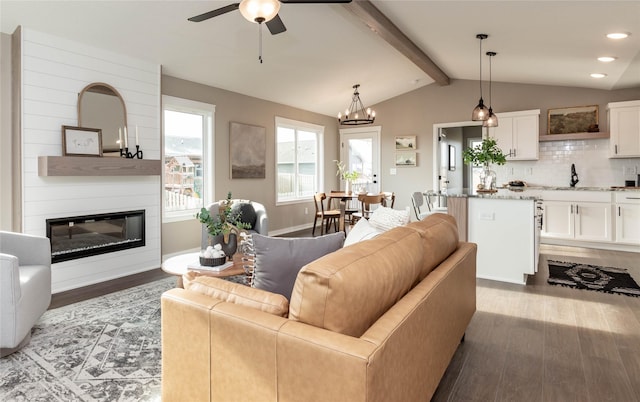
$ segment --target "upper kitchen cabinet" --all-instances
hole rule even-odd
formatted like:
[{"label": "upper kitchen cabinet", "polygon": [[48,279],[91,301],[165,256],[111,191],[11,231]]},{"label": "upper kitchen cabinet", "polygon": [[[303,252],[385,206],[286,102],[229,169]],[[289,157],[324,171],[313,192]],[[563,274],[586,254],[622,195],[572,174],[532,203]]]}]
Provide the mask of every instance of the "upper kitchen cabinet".
[{"label": "upper kitchen cabinet", "polygon": [[539,121],[540,109],[534,110],[521,111],[496,114],[498,118],[499,126],[490,128],[488,132],[490,137],[496,139],[498,145],[507,156],[507,160],[538,160],[539,142]]},{"label": "upper kitchen cabinet", "polygon": [[621,158],[640,157],[640,101],[628,101],[626,102],[617,102],[608,104],[608,108],[610,131],[610,158]]}]

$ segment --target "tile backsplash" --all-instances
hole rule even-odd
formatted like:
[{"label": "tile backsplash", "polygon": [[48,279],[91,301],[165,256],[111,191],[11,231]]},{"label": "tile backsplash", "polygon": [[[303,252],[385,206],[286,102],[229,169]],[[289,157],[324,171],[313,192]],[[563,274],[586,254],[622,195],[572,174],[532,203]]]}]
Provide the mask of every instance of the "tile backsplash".
[{"label": "tile backsplash", "polygon": [[579,177],[579,182],[576,187],[599,187],[624,186],[626,180],[636,180],[640,171],[640,158],[616,159],[609,159],[609,139],[598,139],[596,140],[575,140],[544,142],[540,142],[539,155],[539,161],[508,161],[504,166],[494,166],[497,176],[497,184],[500,185],[511,180],[523,180],[530,185],[553,186],[569,186],[571,170],[571,164],[575,164],[576,172]]}]

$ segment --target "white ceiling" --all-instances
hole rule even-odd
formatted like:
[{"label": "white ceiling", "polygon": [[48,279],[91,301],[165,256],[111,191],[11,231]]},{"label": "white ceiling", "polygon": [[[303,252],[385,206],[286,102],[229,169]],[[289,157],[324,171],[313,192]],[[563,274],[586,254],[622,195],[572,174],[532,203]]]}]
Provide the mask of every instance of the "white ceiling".
[{"label": "white ceiling", "polygon": [[[263,65],[258,62],[258,25],[247,22],[237,10],[200,23],[188,22],[187,18],[229,4],[234,1],[170,1],[158,0],[136,1],[24,1],[0,0],[0,28],[3,33],[12,33],[18,25],[160,64],[165,74],[332,116],[349,105],[353,84],[361,84],[361,97],[365,105],[374,104],[431,83],[432,79],[379,37],[343,6],[338,4],[282,4],[280,15],[287,28],[286,32],[272,37],[265,26],[263,41]],[[490,37],[483,42],[483,53],[490,50],[499,53],[492,61],[493,81],[556,85],[605,89],[640,87],[640,1],[426,1],[372,0],[375,5],[452,79],[478,80],[479,47],[476,33],[487,33]],[[628,39],[613,42],[604,35],[615,30],[632,33]],[[601,63],[595,59],[603,54],[618,57],[613,63]],[[603,72],[609,75],[600,81],[589,77],[591,72]],[[484,78],[488,79],[488,58],[484,56]]]}]

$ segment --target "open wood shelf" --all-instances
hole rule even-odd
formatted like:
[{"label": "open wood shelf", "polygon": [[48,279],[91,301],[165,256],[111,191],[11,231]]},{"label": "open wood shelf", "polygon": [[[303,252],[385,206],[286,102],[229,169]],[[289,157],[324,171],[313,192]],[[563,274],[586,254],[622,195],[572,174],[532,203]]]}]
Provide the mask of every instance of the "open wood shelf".
[{"label": "open wood shelf", "polygon": [[561,134],[539,135],[539,142],[550,141],[578,140],[602,139],[610,138],[609,132],[587,132],[583,133]]},{"label": "open wood shelf", "polygon": [[119,157],[89,157],[67,156],[38,156],[38,176],[136,176],[161,175],[161,160],[128,159]]}]

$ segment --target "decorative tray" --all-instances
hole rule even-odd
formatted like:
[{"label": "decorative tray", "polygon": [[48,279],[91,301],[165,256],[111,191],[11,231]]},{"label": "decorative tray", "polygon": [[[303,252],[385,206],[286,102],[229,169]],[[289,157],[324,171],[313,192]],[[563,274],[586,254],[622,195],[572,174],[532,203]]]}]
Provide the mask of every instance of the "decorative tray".
[{"label": "decorative tray", "polygon": [[499,190],[491,190],[480,189],[476,190],[477,192],[478,193],[486,193],[484,194],[491,193],[495,193]]}]

